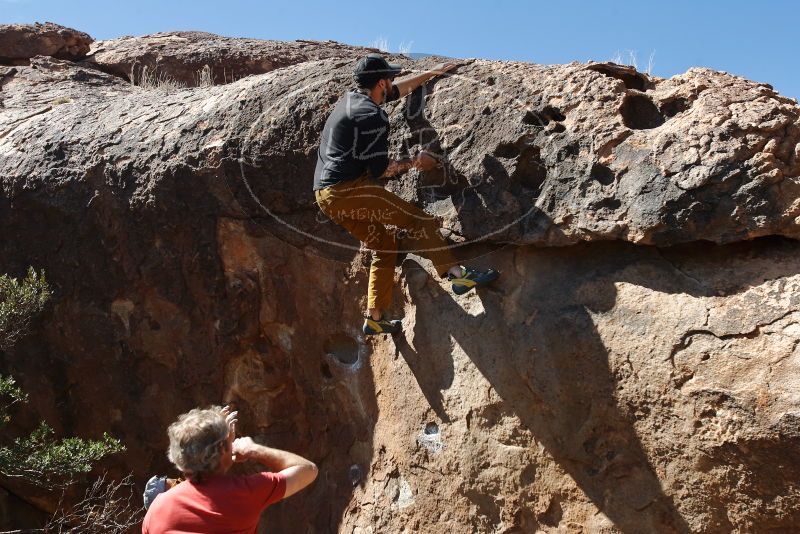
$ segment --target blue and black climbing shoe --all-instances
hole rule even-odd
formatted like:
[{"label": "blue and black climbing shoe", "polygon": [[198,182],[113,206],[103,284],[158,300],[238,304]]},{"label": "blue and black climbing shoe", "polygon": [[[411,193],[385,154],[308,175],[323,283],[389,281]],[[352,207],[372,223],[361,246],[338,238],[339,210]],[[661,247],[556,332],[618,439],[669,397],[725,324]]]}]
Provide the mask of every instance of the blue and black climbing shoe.
[{"label": "blue and black climbing shoe", "polygon": [[492,269],[482,271],[461,266],[461,276],[454,276],[448,273],[448,278],[451,282],[453,292],[457,295],[462,295],[474,288],[484,286],[496,280],[499,276],[499,272]]},{"label": "blue and black climbing shoe", "polygon": [[389,334],[396,334],[402,332],[402,324],[401,320],[390,320],[383,317],[379,320],[374,320],[370,317],[366,317],[363,326],[363,333],[366,335]]}]

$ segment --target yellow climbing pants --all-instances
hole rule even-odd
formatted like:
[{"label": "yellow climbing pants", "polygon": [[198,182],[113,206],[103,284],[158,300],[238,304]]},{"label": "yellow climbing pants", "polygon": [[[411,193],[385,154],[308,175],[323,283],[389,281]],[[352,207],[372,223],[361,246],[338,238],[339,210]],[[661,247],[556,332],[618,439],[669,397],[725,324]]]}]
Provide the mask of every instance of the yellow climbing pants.
[{"label": "yellow climbing pants", "polygon": [[446,240],[439,233],[440,226],[437,220],[426,212],[385,189],[378,181],[368,177],[363,177],[342,182],[315,192],[316,201],[321,210],[332,220],[344,228],[374,253],[370,271],[368,290],[368,308],[384,311],[391,305],[393,282],[398,250],[418,254],[432,261],[439,275],[444,276],[450,267],[457,263]]}]

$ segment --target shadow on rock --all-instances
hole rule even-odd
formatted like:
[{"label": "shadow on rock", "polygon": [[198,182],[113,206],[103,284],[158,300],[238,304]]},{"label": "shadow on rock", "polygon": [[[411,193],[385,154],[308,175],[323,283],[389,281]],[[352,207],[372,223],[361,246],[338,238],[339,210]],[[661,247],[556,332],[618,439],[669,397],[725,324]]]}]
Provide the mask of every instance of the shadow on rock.
[{"label": "shadow on rock", "polygon": [[[617,293],[613,283],[604,284],[587,296],[580,291],[586,281],[607,275],[608,266],[618,269],[625,261],[613,247],[598,254],[587,255],[573,249],[540,251],[523,267],[504,264],[505,278],[497,287],[480,291],[480,306],[473,301],[468,312],[435,282],[420,283],[417,272],[410,271],[408,289],[418,317],[412,333],[415,347],[424,347],[428,354],[420,356],[405,343],[397,344],[434,410],[447,421],[440,393],[452,383],[452,343],[457,343],[491,384],[502,399],[592,501],[624,533],[690,531],[653,470],[630,418],[619,409],[614,395],[618,384],[609,366],[608,355],[589,313],[612,309]],[[523,319],[509,322],[510,317]]]}]

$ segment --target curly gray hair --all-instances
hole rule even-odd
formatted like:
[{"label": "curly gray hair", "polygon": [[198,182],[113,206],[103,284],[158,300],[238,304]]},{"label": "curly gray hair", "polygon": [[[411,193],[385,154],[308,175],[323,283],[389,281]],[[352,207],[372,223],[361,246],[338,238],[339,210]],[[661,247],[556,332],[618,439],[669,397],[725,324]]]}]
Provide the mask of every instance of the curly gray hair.
[{"label": "curly gray hair", "polygon": [[215,471],[218,467],[225,447],[221,446],[227,438],[229,433],[229,427],[225,420],[220,407],[214,406],[207,409],[196,408],[179,416],[177,421],[171,424],[168,429],[169,447],[167,454],[169,459],[188,479],[199,481]]}]

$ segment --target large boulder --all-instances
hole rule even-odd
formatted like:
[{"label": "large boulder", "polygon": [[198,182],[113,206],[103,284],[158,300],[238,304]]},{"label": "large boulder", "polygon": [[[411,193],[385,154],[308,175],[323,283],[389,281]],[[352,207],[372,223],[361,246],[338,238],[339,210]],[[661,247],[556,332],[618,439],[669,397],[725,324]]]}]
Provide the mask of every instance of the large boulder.
[{"label": "large boulder", "polygon": [[260,74],[313,59],[332,58],[356,58],[378,50],[346,45],[332,41],[322,42],[300,40],[288,42],[241,38],[228,38],[204,32],[181,31],[177,32],[164,32],[138,37],[125,37],[93,43],[90,55],[83,62],[106,72],[123,77],[137,84],[147,83],[149,79],[166,79],[190,87],[215,84],[225,84],[253,74]]},{"label": "large boulder", "polygon": [[[31,407],[63,432],[92,436],[108,431],[124,440],[129,450],[114,466],[139,478],[167,470],[164,429],[178,414],[197,405],[231,402],[241,411],[242,430],[269,444],[298,451],[320,464],[321,476],[310,490],[266,513],[272,532],[671,532],[790,532],[800,527],[797,370],[800,362],[799,244],[800,107],[771,88],[724,73],[699,68],[664,81],[612,64],[539,65],[476,60],[390,107],[392,155],[404,155],[420,144],[439,152],[446,164],[441,171],[406,175],[390,187],[439,216],[464,259],[503,271],[495,288],[455,298],[424,262],[410,255],[399,271],[394,313],[404,316],[404,336],[367,340],[358,331],[366,289],[365,258],[351,237],[319,215],[310,193],[317,141],[327,114],[351,80],[353,50],[323,43],[308,46],[307,60],[223,85],[192,88],[140,87],[88,65],[37,57],[30,66],[0,69],[0,271],[21,274],[29,265],[45,269],[55,288],[54,304],[31,335],[3,356],[0,372],[13,374],[31,394]],[[410,71],[432,65],[434,58],[418,63],[398,57]]]},{"label": "large boulder", "polygon": [[[396,186],[443,217],[450,232],[469,241],[550,245],[564,245],[583,241],[620,240],[643,244],[668,245],[702,240],[723,243],[767,235],[798,236],[800,153],[800,106],[765,85],[702,68],[668,80],[649,79],[635,85],[604,64],[540,65],[474,61],[462,66],[456,75],[429,83],[425,90],[389,107],[393,121],[392,150],[398,156],[421,144],[439,151],[446,159],[446,170],[423,177],[412,175]],[[348,50],[345,58],[310,60],[231,84],[187,90],[155,90],[127,86],[79,65],[43,60],[4,78],[2,96],[6,109],[0,123],[13,126],[13,135],[3,138],[7,188],[46,181],[56,171],[60,180],[84,180],[89,169],[116,177],[130,202],[164,202],[153,193],[185,166],[231,180],[237,190],[256,189],[263,207],[249,201],[243,209],[253,216],[278,211],[301,218],[313,200],[308,182],[314,166],[314,151],[327,113],[350,81],[355,56]],[[58,94],[72,99],[69,105],[44,108],[48,99]],[[312,218],[296,225],[314,235],[319,224]],[[72,165],[56,170],[52,163],[68,158]],[[410,70],[432,65],[428,63],[404,62]],[[60,126],[58,150],[50,136]],[[30,158],[31,150],[43,157]]]},{"label": "large boulder", "polygon": [[30,24],[0,24],[0,65],[27,65],[30,58],[37,56],[52,56],[60,59],[77,60],[86,55],[93,40],[88,34],[50,22]]}]

